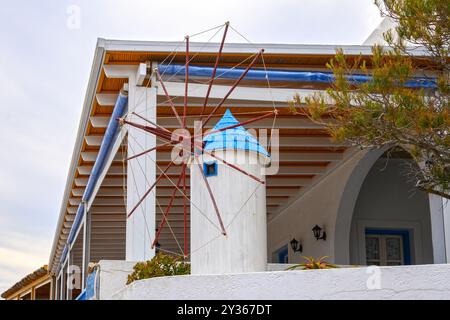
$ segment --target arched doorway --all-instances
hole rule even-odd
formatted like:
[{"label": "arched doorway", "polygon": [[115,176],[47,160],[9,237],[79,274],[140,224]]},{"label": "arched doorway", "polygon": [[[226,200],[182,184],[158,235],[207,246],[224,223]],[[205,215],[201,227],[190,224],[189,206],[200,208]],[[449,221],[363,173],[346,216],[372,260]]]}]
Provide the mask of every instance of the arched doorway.
[{"label": "arched doorway", "polygon": [[388,151],[384,150],[369,151],[355,168],[348,181],[343,195],[336,219],[335,240],[335,262],[343,264],[355,264],[362,265],[371,264],[388,265],[433,263],[433,247],[430,205],[428,194],[417,189],[414,185],[414,179],[408,176],[408,167],[416,164],[409,154],[401,149],[392,150]]}]

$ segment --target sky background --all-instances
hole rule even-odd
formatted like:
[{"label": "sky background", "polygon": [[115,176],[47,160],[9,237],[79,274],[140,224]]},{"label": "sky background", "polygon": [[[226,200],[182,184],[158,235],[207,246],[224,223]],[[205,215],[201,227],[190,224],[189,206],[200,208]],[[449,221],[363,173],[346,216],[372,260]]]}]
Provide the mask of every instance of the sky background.
[{"label": "sky background", "polygon": [[[29,1],[19,0],[12,1],[0,0],[0,113],[2,121],[0,127],[0,293],[31,272],[48,262],[61,203],[97,38],[140,40],[181,41],[186,34],[193,34],[228,21],[252,42],[273,43],[328,44],[361,44],[381,21],[378,10],[371,0],[242,0],[202,1],[106,0],[76,1],[52,0]],[[229,40],[243,42],[238,37]]]}]

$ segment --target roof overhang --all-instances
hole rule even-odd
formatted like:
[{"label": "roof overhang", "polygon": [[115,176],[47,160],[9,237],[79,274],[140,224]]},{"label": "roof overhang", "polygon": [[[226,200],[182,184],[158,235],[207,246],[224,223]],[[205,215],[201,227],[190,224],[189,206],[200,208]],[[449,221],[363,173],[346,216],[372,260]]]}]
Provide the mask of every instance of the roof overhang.
[{"label": "roof overhang", "polygon": [[[110,95],[114,96],[127,79],[109,79],[105,74],[105,65],[120,65],[129,66],[148,61],[161,61],[171,52],[184,52],[184,48],[180,47],[178,42],[140,41],[130,41],[98,39],[83,106],[83,108],[66,183],[57,226],[50,255],[49,266],[50,271],[54,272],[58,264],[67,234],[72,222],[68,217],[68,211],[72,210],[73,196],[77,189],[77,183],[83,183],[83,179],[78,178],[82,171],[86,169],[89,176],[89,166],[82,166],[84,158],[90,156],[94,147],[98,145],[102,138],[102,131],[96,131],[96,125],[95,121],[100,122],[108,118],[108,111],[104,111],[104,116],[92,117],[94,108],[101,108],[112,103],[101,101],[102,97],[107,100]],[[255,44],[227,43],[224,48],[223,59],[224,63],[234,63],[254,53],[259,48],[265,48],[264,54],[266,62],[269,66],[280,68],[315,69],[325,69],[325,65],[334,55],[337,48],[341,48],[346,55],[357,57],[370,57],[372,48],[368,46],[350,45],[345,46],[325,45],[268,44]],[[199,55],[199,63],[210,63],[219,49],[219,43],[193,43],[189,44],[191,52],[202,51]],[[419,47],[412,51],[413,56],[425,56],[427,52]],[[87,136],[88,130],[92,131],[91,135]],[[417,63],[423,63],[419,58]]]}]

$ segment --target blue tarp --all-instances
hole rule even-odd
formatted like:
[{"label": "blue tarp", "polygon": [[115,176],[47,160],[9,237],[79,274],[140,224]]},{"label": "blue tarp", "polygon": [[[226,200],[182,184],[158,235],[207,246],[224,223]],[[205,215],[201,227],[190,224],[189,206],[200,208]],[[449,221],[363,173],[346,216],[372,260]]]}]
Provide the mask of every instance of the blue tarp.
[{"label": "blue tarp", "polygon": [[[266,81],[266,79],[272,82],[280,81],[291,82],[326,83],[332,83],[336,80],[332,72],[309,71],[274,70],[270,69],[266,71],[262,69],[250,69],[243,80],[257,80]],[[418,88],[437,88],[436,80],[432,78],[419,77],[415,77],[405,83],[405,87]],[[242,68],[226,68],[222,67],[217,69],[216,78],[225,79],[238,79],[246,69]],[[172,65],[162,64],[158,66],[160,73],[169,76],[179,76],[184,78],[185,72],[185,65]],[[189,66],[189,77],[193,78],[197,77],[202,78],[211,78],[214,67],[209,67]],[[346,77],[349,81],[356,84],[371,81],[372,76],[353,74]]]},{"label": "blue tarp", "polygon": [[97,290],[96,286],[98,286],[98,282],[96,283],[95,279],[99,270],[95,269],[87,276],[86,285],[86,287],[76,299],[77,300],[93,300],[97,297],[95,297]]}]

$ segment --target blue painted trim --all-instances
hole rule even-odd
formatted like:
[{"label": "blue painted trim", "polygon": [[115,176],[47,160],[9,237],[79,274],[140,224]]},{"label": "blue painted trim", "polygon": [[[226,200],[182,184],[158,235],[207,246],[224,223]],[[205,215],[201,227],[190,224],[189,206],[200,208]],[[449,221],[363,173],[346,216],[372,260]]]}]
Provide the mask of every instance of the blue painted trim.
[{"label": "blue painted trim", "polygon": [[[211,161],[209,162],[204,162],[203,165],[203,171],[206,177],[218,176],[218,166],[217,161]],[[207,169],[207,166],[211,166],[209,165],[214,165],[214,173],[209,173]]]},{"label": "blue painted trim", "polygon": [[[227,150],[239,150],[252,151],[270,157],[266,149],[258,142],[256,138],[252,135],[242,126],[237,127],[213,133],[205,136],[203,140],[205,142],[204,151]],[[235,125],[239,124],[239,121],[234,117],[229,109],[227,109],[222,118],[217,123],[211,131],[216,131]]]},{"label": "blue painted trim", "polygon": [[95,299],[95,293],[98,292],[98,288],[94,287],[97,285],[97,287],[99,283],[98,282],[96,283],[95,279],[97,276],[98,269],[94,268],[93,272],[87,275],[85,290],[86,291],[85,298],[85,300],[91,300]]},{"label": "blue painted trim", "polygon": [[86,187],[82,197],[82,201],[79,206],[69,234],[67,243],[61,256],[60,263],[63,263],[68,252],[68,246],[74,241],[75,235],[83,219],[84,213],[84,203],[90,200],[95,186],[105,165],[107,158],[111,151],[114,141],[118,134],[119,128],[118,118],[122,117],[126,110],[128,105],[128,98],[125,94],[120,93],[117,99],[109,122],[105,134],[103,138],[97,158],[95,162]]},{"label": "blue painted trim", "polygon": [[[288,246],[287,244],[277,250],[276,252],[278,261],[278,263],[288,263],[289,259],[289,253]],[[285,259],[286,258],[288,259]]]},{"label": "blue painted trim", "polygon": [[[298,71],[278,70],[270,69],[266,71],[262,69],[251,69],[244,78],[246,80],[275,81],[296,82],[331,83],[335,82],[334,74],[330,72],[306,71]],[[405,82],[405,87],[416,88],[437,88],[436,78],[415,77],[410,80]],[[225,68],[221,67],[217,69],[217,78],[226,79],[236,79],[240,77],[246,69],[242,68]],[[184,78],[185,74],[185,65],[174,65],[160,64],[158,67],[161,74],[172,75],[177,75]],[[202,78],[211,78],[214,68],[210,67],[196,66],[189,65],[189,76],[193,78],[197,77]],[[347,79],[354,84],[358,84],[368,82],[372,80],[372,76],[357,74],[347,75]]]},{"label": "blue painted trim", "polygon": [[402,236],[403,242],[403,247],[405,264],[407,265],[411,265],[411,255],[410,238],[410,234],[409,230],[386,229],[368,229],[366,228],[365,232],[366,236],[367,234],[372,235],[398,235]]}]

